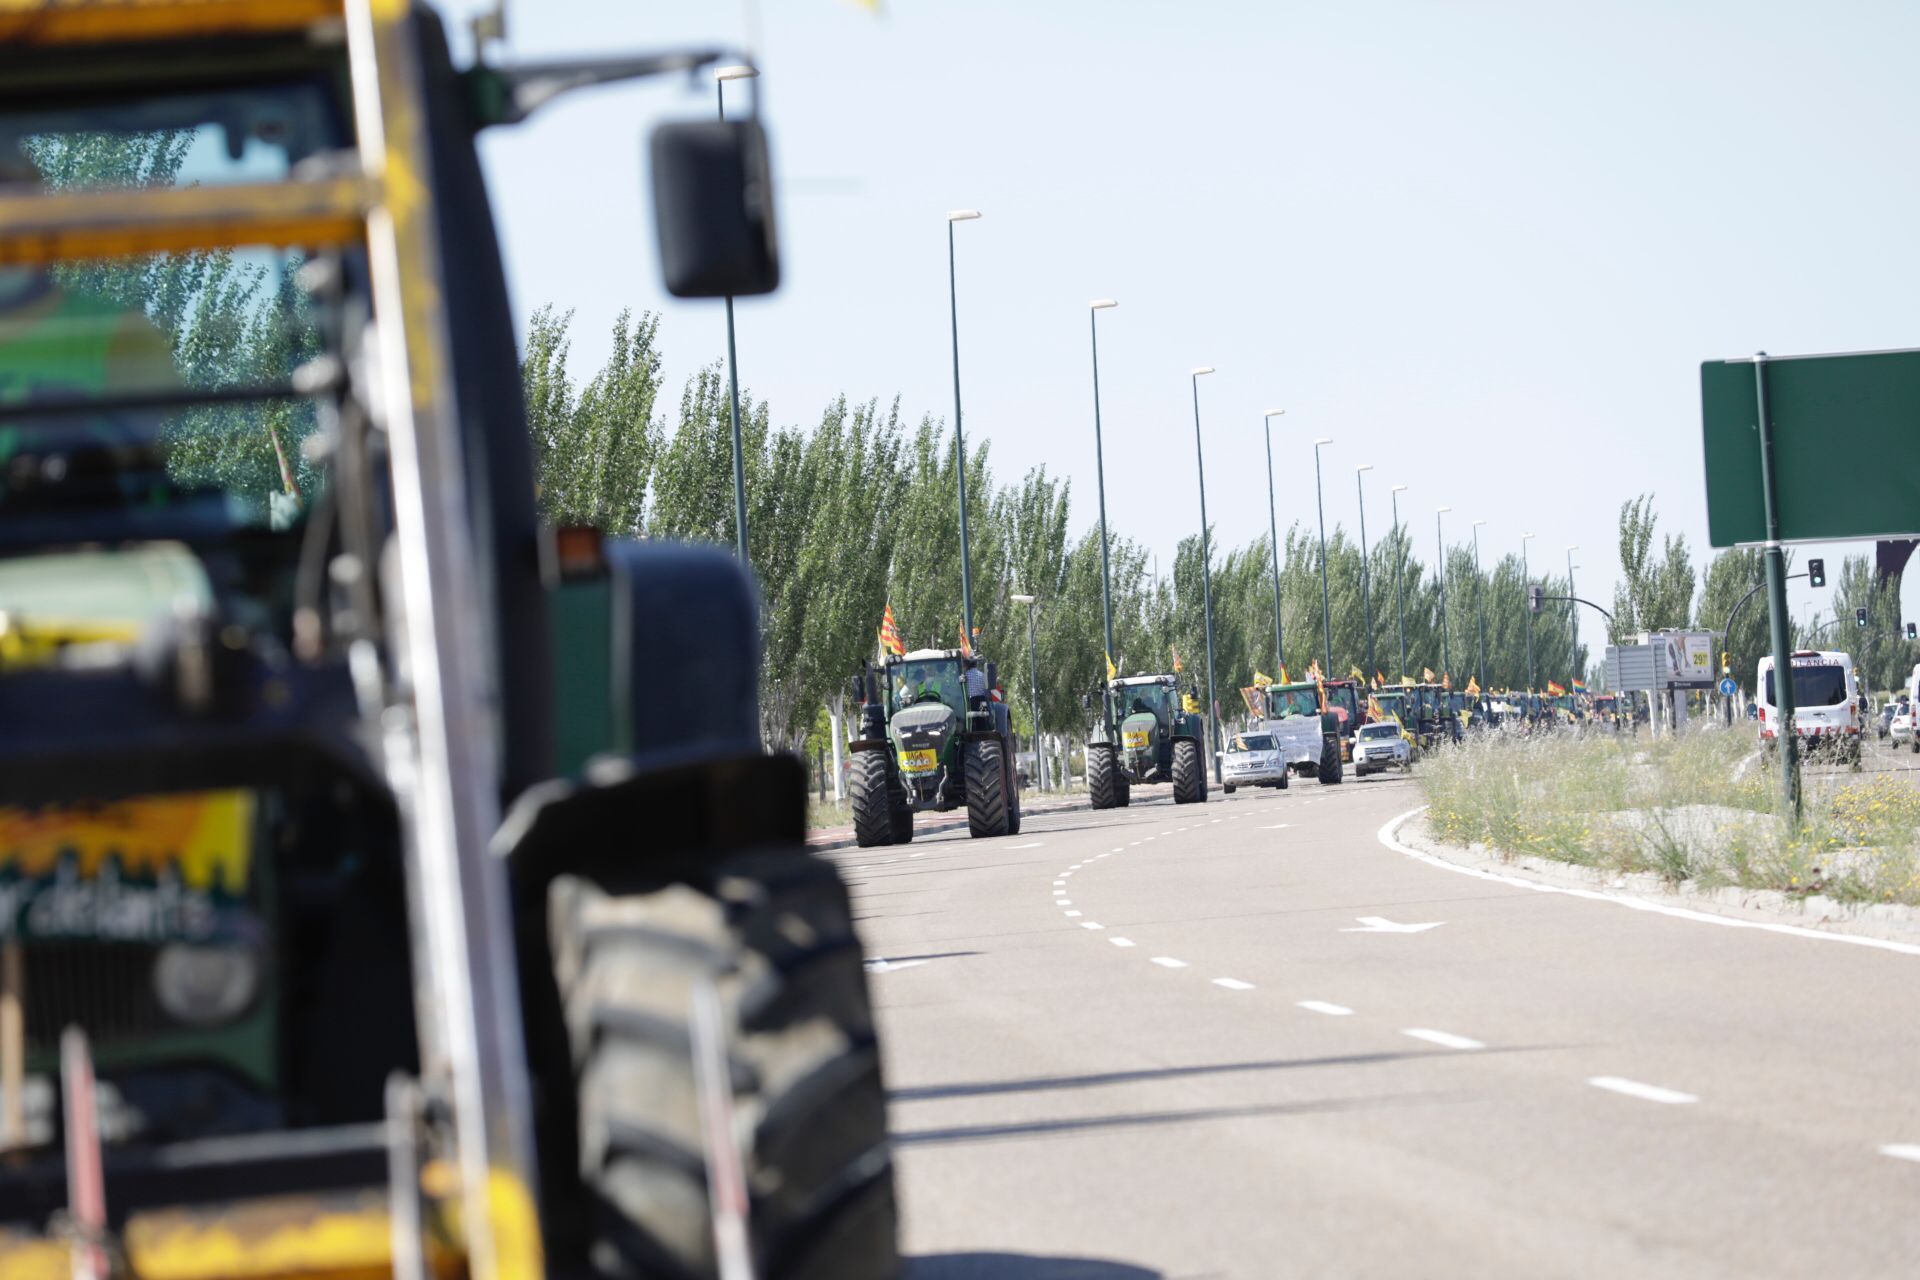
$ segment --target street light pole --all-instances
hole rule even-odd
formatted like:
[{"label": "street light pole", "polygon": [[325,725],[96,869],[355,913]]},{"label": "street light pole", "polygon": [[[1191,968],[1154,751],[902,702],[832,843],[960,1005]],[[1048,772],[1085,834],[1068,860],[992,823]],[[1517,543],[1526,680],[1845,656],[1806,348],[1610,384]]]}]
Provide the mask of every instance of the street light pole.
[{"label": "street light pole", "polygon": [[1276,670],[1284,670],[1280,567],[1278,556],[1276,504],[1272,462],[1271,423],[1273,418],[1284,415],[1285,409],[1268,410],[1263,417],[1267,457],[1267,471],[1270,511],[1270,542],[1274,608],[1275,658]]},{"label": "street light pole", "polygon": [[[1577,608],[1570,600],[1568,607],[1568,616],[1570,631],[1569,672],[1569,688],[1573,679],[1578,677],[1578,635]],[[1576,545],[1566,547],[1569,586],[1568,593],[1570,598],[1577,595],[1573,576],[1576,567],[1573,562],[1573,553],[1580,548]]]},{"label": "street light pole", "polygon": [[1528,665],[1528,692],[1532,693],[1536,686],[1534,647],[1534,615],[1527,596],[1531,588],[1530,572],[1527,543],[1536,536],[1531,532],[1523,532],[1521,537],[1523,558],[1523,607],[1525,611]]},{"label": "street light pole", "polygon": [[[1093,400],[1096,446],[1096,470],[1100,528],[1104,653],[1106,662],[1113,662],[1114,645],[1110,581],[1109,538],[1104,495],[1104,463],[1099,391],[1097,333],[1097,315],[1099,310],[1116,307],[1118,302],[1110,299],[1100,299],[1089,302],[1090,330],[1092,350]],[[1101,700],[1103,725],[1109,742],[1114,740],[1111,699],[1106,682],[1103,678]]]},{"label": "street light pole", "polygon": [[1436,509],[1437,574],[1440,588],[1440,625],[1443,650],[1443,675],[1450,679],[1450,656],[1448,607],[1446,583],[1447,575],[1441,517],[1452,510],[1450,506],[1441,506]]},{"label": "street light pole", "polygon": [[958,221],[978,219],[981,215],[977,210],[956,210],[948,214],[949,238],[950,312],[955,413],[954,418],[961,564],[963,647],[971,650],[973,637],[966,462],[962,424],[960,375],[957,330],[957,294],[954,226]]},{"label": "street light pole", "polygon": [[1030,704],[1032,720],[1032,736],[1038,785],[1042,791],[1048,790],[1048,772],[1046,756],[1041,744],[1040,715],[1037,680],[1037,644],[1035,636],[1034,607],[1037,599],[1034,595],[1014,594],[1009,597],[1013,602],[1028,605],[1030,660]]},{"label": "street light pole", "polygon": [[1397,510],[1397,497],[1400,492],[1407,491],[1408,487],[1403,484],[1391,486],[1396,555],[1394,586],[1395,591],[1400,668],[1398,673],[1401,683],[1407,682],[1407,660],[1404,618],[1404,599],[1402,582],[1406,547],[1402,539]]},{"label": "street light pole", "polygon": [[1316,475],[1316,498],[1319,521],[1320,567],[1323,590],[1323,656],[1322,679],[1333,679],[1331,658],[1330,605],[1324,512],[1324,503],[1321,479],[1321,447],[1332,442],[1331,438],[1319,438],[1314,441],[1314,451]]},{"label": "street light pole", "polygon": [[1377,673],[1374,628],[1370,602],[1370,572],[1365,523],[1364,488],[1364,473],[1372,469],[1372,464],[1362,464],[1356,467],[1356,483],[1359,501],[1359,528],[1362,556],[1363,613],[1366,625],[1368,671]]},{"label": "street light pole", "polygon": [[1207,656],[1208,690],[1207,718],[1210,731],[1215,781],[1220,782],[1219,731],[1215,685],[1213,624],[1210,578],[1210,534],[1207,521],[1203,455],[1197,387],[1198,377],[1216,372],[1212,366],[1201,366],[1190,370],[1195,429],[1197,470],[1199,481],[1202,545],[1204,622]]},{"label": "street light pole", "polygon": [[1477,531],[1488,522],[1484,520],[1472,521],[1475,577],[1474,587],[1478,642],[1477,683],[1484,697],[1487,686],[1487,678],[1485,668],[1485,635],[1483,597],[1484,593]]},{"label": "street light pole", "polygon": [[[742,565],[748,565],[748,528],[744,476],[744,453],[740,411],[735,334],[734,299],[728,294],[724,299],[726,324],[733,476],[736,524],[736,554]],[[725,122],[725,85],[730,80],[755,78],[760,74],[756,68],[745,64],[719,67],[714,71],[719,121]]]}]

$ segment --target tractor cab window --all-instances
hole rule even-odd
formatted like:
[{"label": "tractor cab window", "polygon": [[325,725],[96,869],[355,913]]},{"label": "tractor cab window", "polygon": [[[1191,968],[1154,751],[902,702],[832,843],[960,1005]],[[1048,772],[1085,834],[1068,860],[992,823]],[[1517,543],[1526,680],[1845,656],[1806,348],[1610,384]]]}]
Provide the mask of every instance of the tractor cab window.
[{"label": "tractor cab window", "polygon": [[966,704],[964,678],[960,661],[956,659],[927,659],[894,664],[887,670],[894,707],[900,709],[922,703],[937,702],[964,713]]},{"label": "tractor cab window", "polygon": [[1325,690],[1329,708],[1338,711],[1344,711],[1348,722],[1358,719],[1359,701],[1359,691],[1352,687],[1329,687]]},{"label": "tractor cab window", "polygon": [[1284,719],[1296,716],[1318,716],[1320,712],[1318,697],[1315,691],[1309,688],[1286,690],[1269,689],[1268,694],[1269,713],[1272,718]]},{"label": "tractor cab window", "polygon": [[[240,246],[229,250],[161,253],[0,267],[0,520],[28,522],[27,541],[57,541],[62,520],[84,519],[93,531],[196,540],[236,528],[291,525],[311,506],[322,481],[307,440],[319,428],[318,405],[293,386],[296,370],[323,354],[321,306],[298,283],[306,255],[294,250]],[[347,131],[321,85],[294,84],[44,105],[0,114],[0,188],[14,196],[78,194],[106,189],[204,188],[285,181],[301,162],[348,145]]]},{"label": "tractor cab window", "polygon": [[1122,687],[1120,693],[1125,715],[1150,714],[1163,724],[1169,723],[1174,713],[1174,690],[1166,685],[1153,684]]}]

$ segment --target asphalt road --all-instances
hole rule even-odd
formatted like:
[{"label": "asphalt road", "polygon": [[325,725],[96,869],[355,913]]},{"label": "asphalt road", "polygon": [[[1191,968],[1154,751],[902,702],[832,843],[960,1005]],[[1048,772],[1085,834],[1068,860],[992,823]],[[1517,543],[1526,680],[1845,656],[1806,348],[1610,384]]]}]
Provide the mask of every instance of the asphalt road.
[{"label": "asphalt road", "polygon": [[1307,783],[1176,808],[1164,788],[1136,788],[1130,809],[1031,816],[1021,836],[985,841],[948,831],[892,849],[835,851],[855,894],[884,1036],[912,1280],[1128,1280],[1318,1276],[1920,1276],[1920,955],[1691,920],[1472,878],[1388,848],[1381,829],[1421,802],[1409,780],[1351,780],[1336,788]]}]

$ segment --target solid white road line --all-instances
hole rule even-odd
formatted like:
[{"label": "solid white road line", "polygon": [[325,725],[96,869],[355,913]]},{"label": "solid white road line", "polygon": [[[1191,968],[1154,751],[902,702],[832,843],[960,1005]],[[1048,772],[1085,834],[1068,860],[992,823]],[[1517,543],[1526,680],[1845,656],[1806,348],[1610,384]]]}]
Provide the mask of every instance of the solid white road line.
[{"label": "solid white road line", "polygon": [[1897,1159],[1920,1162],[1920,1144],[1895,1143],[1883,1145],[1878,1148],[1880,1154]]},{"label": "solid white road line", "polygon": [[1347,1016],[1353,1013],[1352,1009],[1338,1004],[1317,1000],[1306,1000],[1297,1002],[1298,1007],[1311,1011],[1334,1016]]},{"label": "solid white road line", "polygon": [[1130,948],[1136,945],[1132,940],[1122,937],[1115,936],[1108,939],[1111,943],[1117,947]]},{"label": "solid white road line", "polygon": [[1213,984],[1231,990],[1252,990],[1254,985],[1232,978],[1222,977],[1213,979]]},{"label": "solid white road line", "polygon": [[1398,827],[1428,808],[1423,805],[1388,821],[1377,833],[1380,842],[1390,849],[1446,871],[1533,891],[1610,903],[1670,917],[1738,929],[1749,929],[1814,940],[1861,946],[1920,957],[1920,945],[1849,934],[1827,932],[1799,926],[1735,918],[1653,902],[1642,898],[1598,890],[1565,887],[1459,865],[1404,845],[1394,837]]},{"label": "solid white road line", "polygon": [[1083,921],[1080,927],[1091,930],[1104,930],[1105,926],[1097,922]]},{"label": "solid white road line", "polygon": [[1171,957],[1163,956],[1152,957],[1152,963],[1166,968],[1177,969],[1187,967],[1187,962]]},{"label": "solid white road line", "polygon": [[1586,1082],[1595,1087],[1648,1101],[1670,1105],[1689,1104],[1698,1101],[1697,1096],[1620,1077],[1608,1076],[1596,1076]]},{"label": "solid white road line", "polygon": [[1403,1035],[1429,1042],[1449,1048],[1461,1050],[1473,1050],[1485,1048],[1483,1043],[1473,1039],[1438,1030],[1419,1028],[1402,1029]]}]

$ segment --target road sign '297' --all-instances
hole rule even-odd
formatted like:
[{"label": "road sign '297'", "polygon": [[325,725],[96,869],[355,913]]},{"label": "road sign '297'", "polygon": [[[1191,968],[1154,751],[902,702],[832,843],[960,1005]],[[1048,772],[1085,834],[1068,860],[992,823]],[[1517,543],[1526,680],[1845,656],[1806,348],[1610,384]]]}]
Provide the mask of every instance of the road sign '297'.
[{"label": "road sign '297'", "polygon": [[[1760,364],[1772,421],[1775,493],[1781,541],[1811,541],[1910,535],[1920,532],[1920,351],[1897,351],[1765,358]],[[1701,364],[1703,427],[1710,544],[1717,548],[1766,542],[1757,412],[1756,362],[1750,358]]]}]

